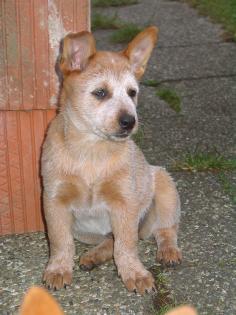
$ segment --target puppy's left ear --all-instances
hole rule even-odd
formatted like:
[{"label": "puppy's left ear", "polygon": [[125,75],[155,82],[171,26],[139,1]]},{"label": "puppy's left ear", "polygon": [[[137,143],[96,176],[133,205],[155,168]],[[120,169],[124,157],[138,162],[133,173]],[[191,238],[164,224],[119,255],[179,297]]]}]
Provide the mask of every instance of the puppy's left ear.
[{"label": "puppy's left ear", "polygon": [[90,57],[95,54],[96,51],[95,40],[93,36],[90,32],[84,31],[77,33],[71,33],[67,35],[64,39],[62,43],[62,53],[60,63],[60,68],[63,74],[66,75],[73,71],[83,71],[88,63]]},{"label": "puppy's left ear", "polygon": [[27,293],[20,308],[19,315],[64,315],[64,313],[59,305],[53,297],[44,289],[37,287],[32,287]]},{"label": "puppy's left ear", "polygon": [[125,56],[130,60],[130,65],[131,63],[132,70],[135,75],[137,79],[140,79],[144,73],[148,61],[151,55],[153,49],[157,41],[158,33],[158,28],[154,26],[152,26],[147,28],[136,36],[129,44],[127,48],[124,52]]}]

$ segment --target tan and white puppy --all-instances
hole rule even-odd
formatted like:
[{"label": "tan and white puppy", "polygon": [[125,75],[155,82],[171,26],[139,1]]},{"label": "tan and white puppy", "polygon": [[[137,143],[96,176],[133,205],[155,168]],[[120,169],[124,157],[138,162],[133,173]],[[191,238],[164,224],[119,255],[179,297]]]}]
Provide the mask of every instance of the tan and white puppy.
[{"label": "tan and white puppy", "polygon": [[141,293],[150,292],[154,287],[154,280],[150,272],[148,272],[138,258],[137,245],[138,238],[155,237],[158,246],[157,260],[167,264],[179,263],[181,259],[181,253],[177,245],[177,233],[180,214],[180,201],[174,182],[165,170],[147,163],[143,154],[130,137],[137,130],[138,120],[136,111],[137,97],[139,90],[137,81],[141,78],[157,39],[157,27],[149,27],[135,37],[124,52],[96,51],[94,38],[88,31],[65,36],[60,66],[64,77],[60,101],[60,112],[51,124],[43,148],[42,165],[44,209],[50,244],[50,258],[44,274],[46,286],[57,289],[70,284],[72,279],[73,259],[75,252],[74,237],[83,242],[98,245],[80,258],[80,269],[88,270],[114,257],[118,272],[128,290]]}]

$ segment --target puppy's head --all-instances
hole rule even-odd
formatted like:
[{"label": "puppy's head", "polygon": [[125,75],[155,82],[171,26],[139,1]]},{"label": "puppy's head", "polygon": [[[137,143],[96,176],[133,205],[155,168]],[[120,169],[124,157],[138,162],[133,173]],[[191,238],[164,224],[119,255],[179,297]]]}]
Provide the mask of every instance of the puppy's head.
[{"label": "puppy's head", "polygon": [[95,45],[95,41],[91,33],[85,32],[67,35],[64,39],[60,67],[64,77],[63,90],[66,109],[77,128],[82,131],[95,134],[100,137],[113,140],[122,140],[126,139],[137,130],[138,120],[136,111],[138,91],[139,93],[138,81],[144,73],[149,58],[156,42],[158,31],[156,27],[149,27],[135,37],[129,44],[126,50],[117,53],[113,52],[100,51],[96,51]]}]

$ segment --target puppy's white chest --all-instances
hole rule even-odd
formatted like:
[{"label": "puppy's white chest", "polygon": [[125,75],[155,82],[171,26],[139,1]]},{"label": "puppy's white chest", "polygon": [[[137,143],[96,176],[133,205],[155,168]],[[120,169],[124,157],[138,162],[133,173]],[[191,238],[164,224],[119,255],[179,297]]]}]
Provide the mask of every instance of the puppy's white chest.
[{"label": "puppy's white chest", "polygon": [[73,211],[75,219],[74,226],[74,230],[78,232],[79,233],[88,233],[100,235],[105,235],[111,232],[112,231],[110,221],[109,215],[105,205],[100,204],[95,207],[90,208],[86,209],[77,209]]}]

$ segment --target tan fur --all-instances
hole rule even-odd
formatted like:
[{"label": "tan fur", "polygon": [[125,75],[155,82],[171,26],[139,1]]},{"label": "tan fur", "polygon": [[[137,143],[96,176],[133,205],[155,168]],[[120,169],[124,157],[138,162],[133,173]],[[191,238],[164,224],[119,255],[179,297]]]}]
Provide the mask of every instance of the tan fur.
[{"label": "tan fur", "polygon": [[109,236],[111,237],[106,237],[104,241],[103,241],[97,246],[92,249],[85,254],[81,256],[80,261],[80,266],[86,270],[90,270],[96,266],[101,264],[113,258],[113,252],[114,242],[113,237]]},{"label": "tan fur", "polygon": [[[90,244],[99,244],[96,248],[81,257],[80,263],[85,269],[103,262],[114,256],[118,271],[127,289],[137,291],[142,294],[154,290],[154,279],[139,260],[137,250],[138,232],[141,237],[155,236],[159,249],[157,258],[161,255],[163,263],[178,263],[181,257],[177,244],[177,225],[179,221],[179,198],[173,181],[165,170],[148,164],[143,154],[129,137],[137,130],[138,120],[136,111],[138,88],[137,80],[144,71],[157,37],[157,28],[151,27],[143,31],[132,41],[124,52],[96,52],[92,35],[86,32],[70,35],[65,38],[61,63],[64,79],[61,95],[61,103],[60,112],[51,124],[43,147],[42,162],[42,172],[44,188],[44,208],[50,244],[50,259],[44,274],[44,280],[48,287],[59,288],[72,282],[73,257],[75,252],[73,237]],[[120,118],[125,114],[134,119],[134,123],[128,131],[121,128]],[[105,94],[102,98],[95,93],[102,90]],[[130,97],[130,90],[137,94]],[[110,238],[111,233],[115,239]]]},{"label": "tan fur", "polygon": [[[37,287],[32,287],[27,293],[20,308],[19,315],[63,315],[64,313],[56,301],[48,292],[41,288]],[[166,313],[166,315],[197,315],[195,309],[189,306],[180,306]]]},{"label": "tan fur", "polygon": [[59,305],[53,297],[46,292],[43,288],[37,287],[33,287],[29,289],[24,298],[23,302],[20,308],[19,315],[63,315],[64,313]]},{"label": "tan fur", "polygon": [[128,170],[124,169],[122,170],[118,170],[113,176],[102,183],[100,189],[100,194],[101,198],[104,198],[110,204],[117,206],[124,204],[125,200],[121,193],[121,188],[119,185],[120,180],[126,176],[127,176],[127,171]]}]

